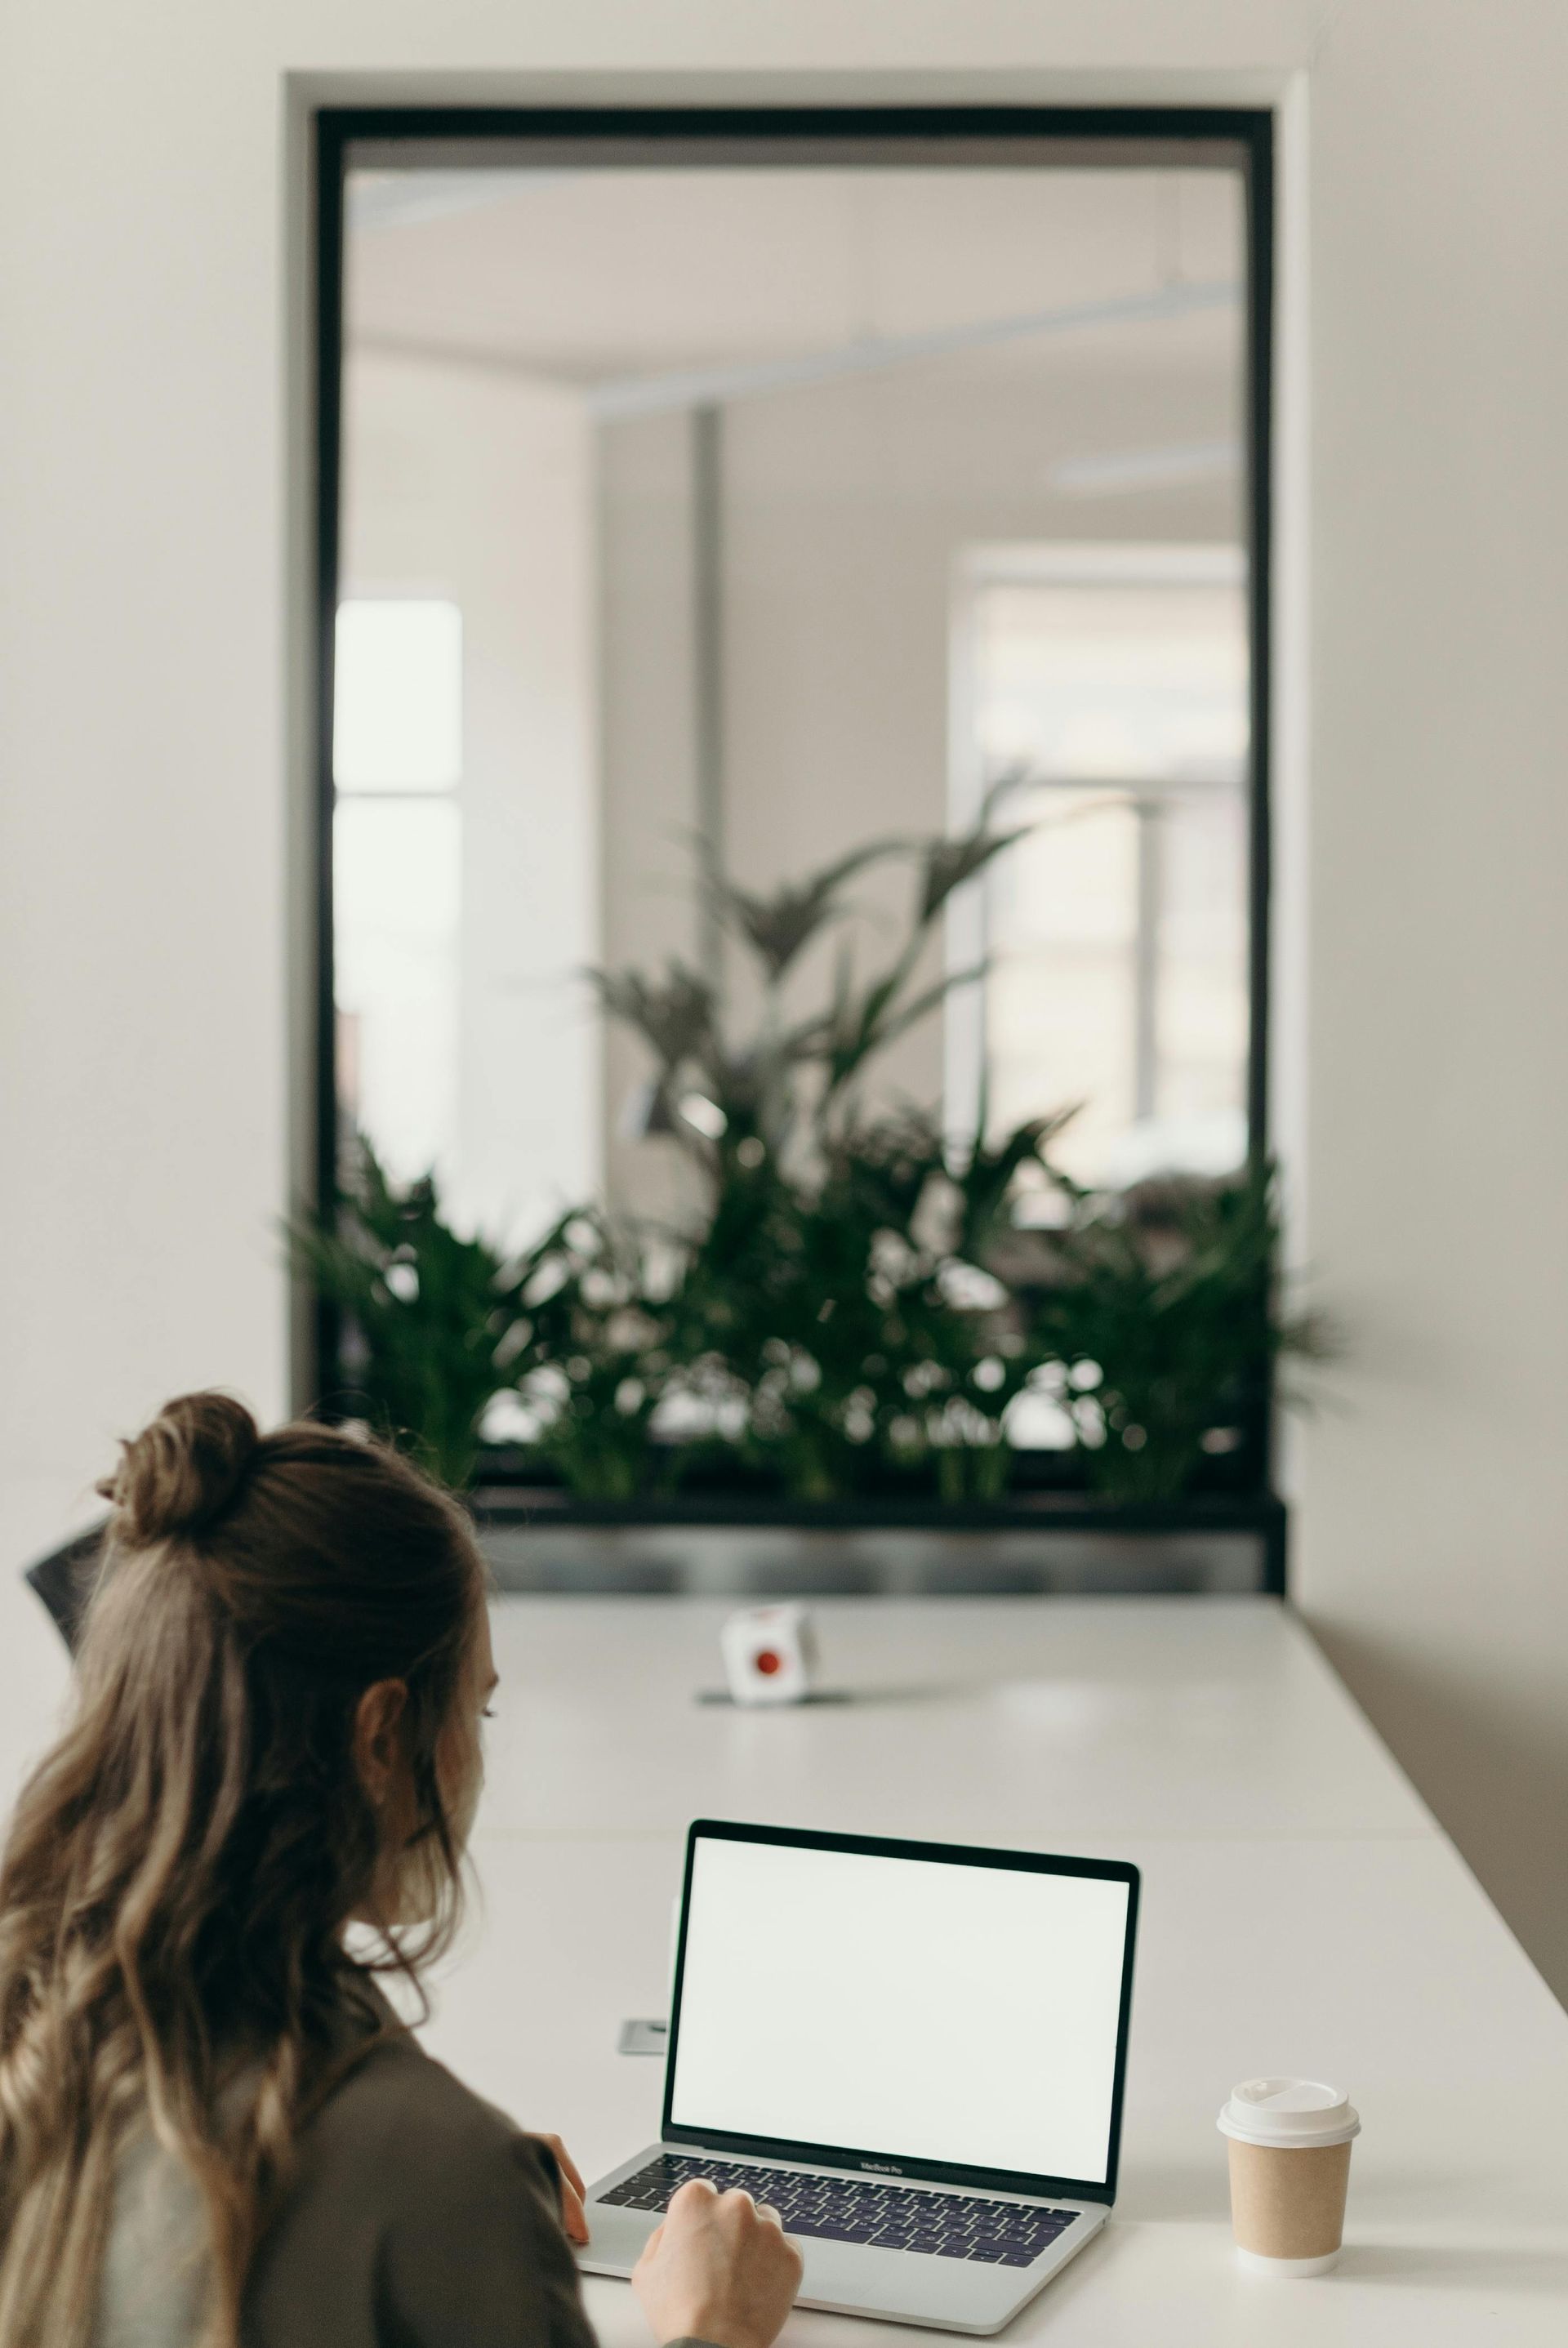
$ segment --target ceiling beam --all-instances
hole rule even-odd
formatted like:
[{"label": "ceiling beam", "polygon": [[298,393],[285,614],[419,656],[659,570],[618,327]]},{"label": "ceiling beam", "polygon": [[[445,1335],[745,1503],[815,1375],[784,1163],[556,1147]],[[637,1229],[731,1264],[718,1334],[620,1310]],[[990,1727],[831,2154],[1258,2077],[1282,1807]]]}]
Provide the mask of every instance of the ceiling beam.
[{"label": "ceiling beam", "polygon": [[604,421],[707,407],[861,376],[911,363],[1035,337],[1062,335],[1107,325],[1169,321],[1240,304],[1243,288],[1233,281],[1170,285],[1153,292],[1047,309],[902,335],[865,338],[828,349],[774,359],[606,379],[586,386],[585,396],[591,414]]}]

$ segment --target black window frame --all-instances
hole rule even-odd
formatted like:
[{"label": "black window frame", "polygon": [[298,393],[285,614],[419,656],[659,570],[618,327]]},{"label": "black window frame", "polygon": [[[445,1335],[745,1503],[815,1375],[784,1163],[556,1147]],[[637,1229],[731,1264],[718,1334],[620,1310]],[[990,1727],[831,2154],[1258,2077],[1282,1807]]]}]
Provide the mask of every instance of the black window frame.
[{"label": "black window frame", "polygon": [[[1048,143],[1058,150],[1039,168],[1147,166],[1161,148],[1169,162],[1215,160],[1241,170],[1245,215],[1244,395],[1250,748],[1248,1137],[1253,1161],[1266,1155],[1268,1135],[1271,893],[1271,706],[1274,121],[1266,108],[859,106],[837,107],[325,107],[315,115],[315,606],[313,644],[315,1048],[313,1166],[317,1209],[329,1211],[339,1197],[333,867],[335,641],[340,543],[345,187],[350,162],[450,163],[454,146],[471,165],[506,160],[521,143],[563,145],[600,167],[620,149],[712,148],[715,165],[755,160],[767,143],[820,148],[824,165],[851,147],[882,146],[952,161],[959,145],[989,146],[993,163],[1015,148]],[[318,1298],[312,1329],[314,1395],[329,1406],[339,1384],[339,1315]],[[1263,1494],[1273,1490],[1273,1396],[1247,1437]]]}]

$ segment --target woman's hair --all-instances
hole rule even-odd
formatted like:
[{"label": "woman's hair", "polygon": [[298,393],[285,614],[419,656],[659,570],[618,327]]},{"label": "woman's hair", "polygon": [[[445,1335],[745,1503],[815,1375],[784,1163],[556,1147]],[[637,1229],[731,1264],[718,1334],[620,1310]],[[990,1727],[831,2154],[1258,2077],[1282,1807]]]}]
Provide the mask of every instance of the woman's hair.
[{"label": "woman's hair", "polygon": [[[232,2341],[248,2261],[282,2189],[302,2120],[345,2067],[345,2010],[361,2009],[360,2051],[387,2024],[368,1979],[378,1969],[415,1973],[449,1942],[460,1906],[462,1824],[454,1815],[479,1766],[455,1700],[471,1663],[484,1576],[467,1519],[455,1503],[393,1452],[316,1424],[294,1423],[263,1437],[242,1404],[212,1391],[175,1400],[131,1443],[102,1489],[114,1504],[101,1573],[83,1627],[75,1722],[24,1789],[0,1866],[0,2348],[76,2348],[91,2338],[119,2152],[142,2121],[196,2178],[210,2223],[213,2287],[210,2337]],[[355,1761],[356,1710],[367,1687],[392,1679],[407,1689],[397,1729],[416,1807],[412,1839],[396,1854]],[[423,1921],[417,1945],[388,1933],[387,1869],[397,1877],[402,1911]],[[383,1928],[366,1954],[346,1953],[345,1924],[366,1917]]]}]

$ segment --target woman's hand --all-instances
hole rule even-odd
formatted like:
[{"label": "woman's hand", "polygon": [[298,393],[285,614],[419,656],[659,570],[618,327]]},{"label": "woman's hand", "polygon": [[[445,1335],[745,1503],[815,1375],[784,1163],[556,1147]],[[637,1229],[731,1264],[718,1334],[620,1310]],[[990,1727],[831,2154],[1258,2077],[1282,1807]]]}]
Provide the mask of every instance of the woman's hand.
[{"label": "woman's hand", "polygon": [[800,2250],[785,2237],[776,2212],[756,2204],[749,2194],[738,2188],[720,2195],[708,2181],[694,2178],[673,2197],[663,2222],[648,2240],[631,2280],[659,2344],[691,2336],[722,2348],[771,2348],[799,2290],[802,2269]]},{"label": "woman's hand", "polygon": [[585,2188],[581,2175],[559,2136],[535,2131],[537,2140],[547,2146],[554,2157],[559,2173],[562,2222],[568,2240],[577,2246],[586,2245],[590,2238],[584,2209]]}]

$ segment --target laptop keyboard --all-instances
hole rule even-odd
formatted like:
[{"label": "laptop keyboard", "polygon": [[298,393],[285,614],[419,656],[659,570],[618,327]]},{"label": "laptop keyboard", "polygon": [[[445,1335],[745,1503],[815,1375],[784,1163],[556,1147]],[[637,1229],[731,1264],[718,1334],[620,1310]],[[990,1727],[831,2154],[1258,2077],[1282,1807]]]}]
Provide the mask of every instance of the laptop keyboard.
[{"label": "laptop keyboard", "polygon": [[1072,2222],[1076,2211],[995,2199],[719,2161],[666,2153],[596,2199],[608,2205],[662,2212],[681,2186],[695,2177],[707,2179],[721,2192],[738,2186],[778,2211],[786,2232],[799,2238],[835,2240],[985,2263],[1024,2266],[1033,2263]]}]

